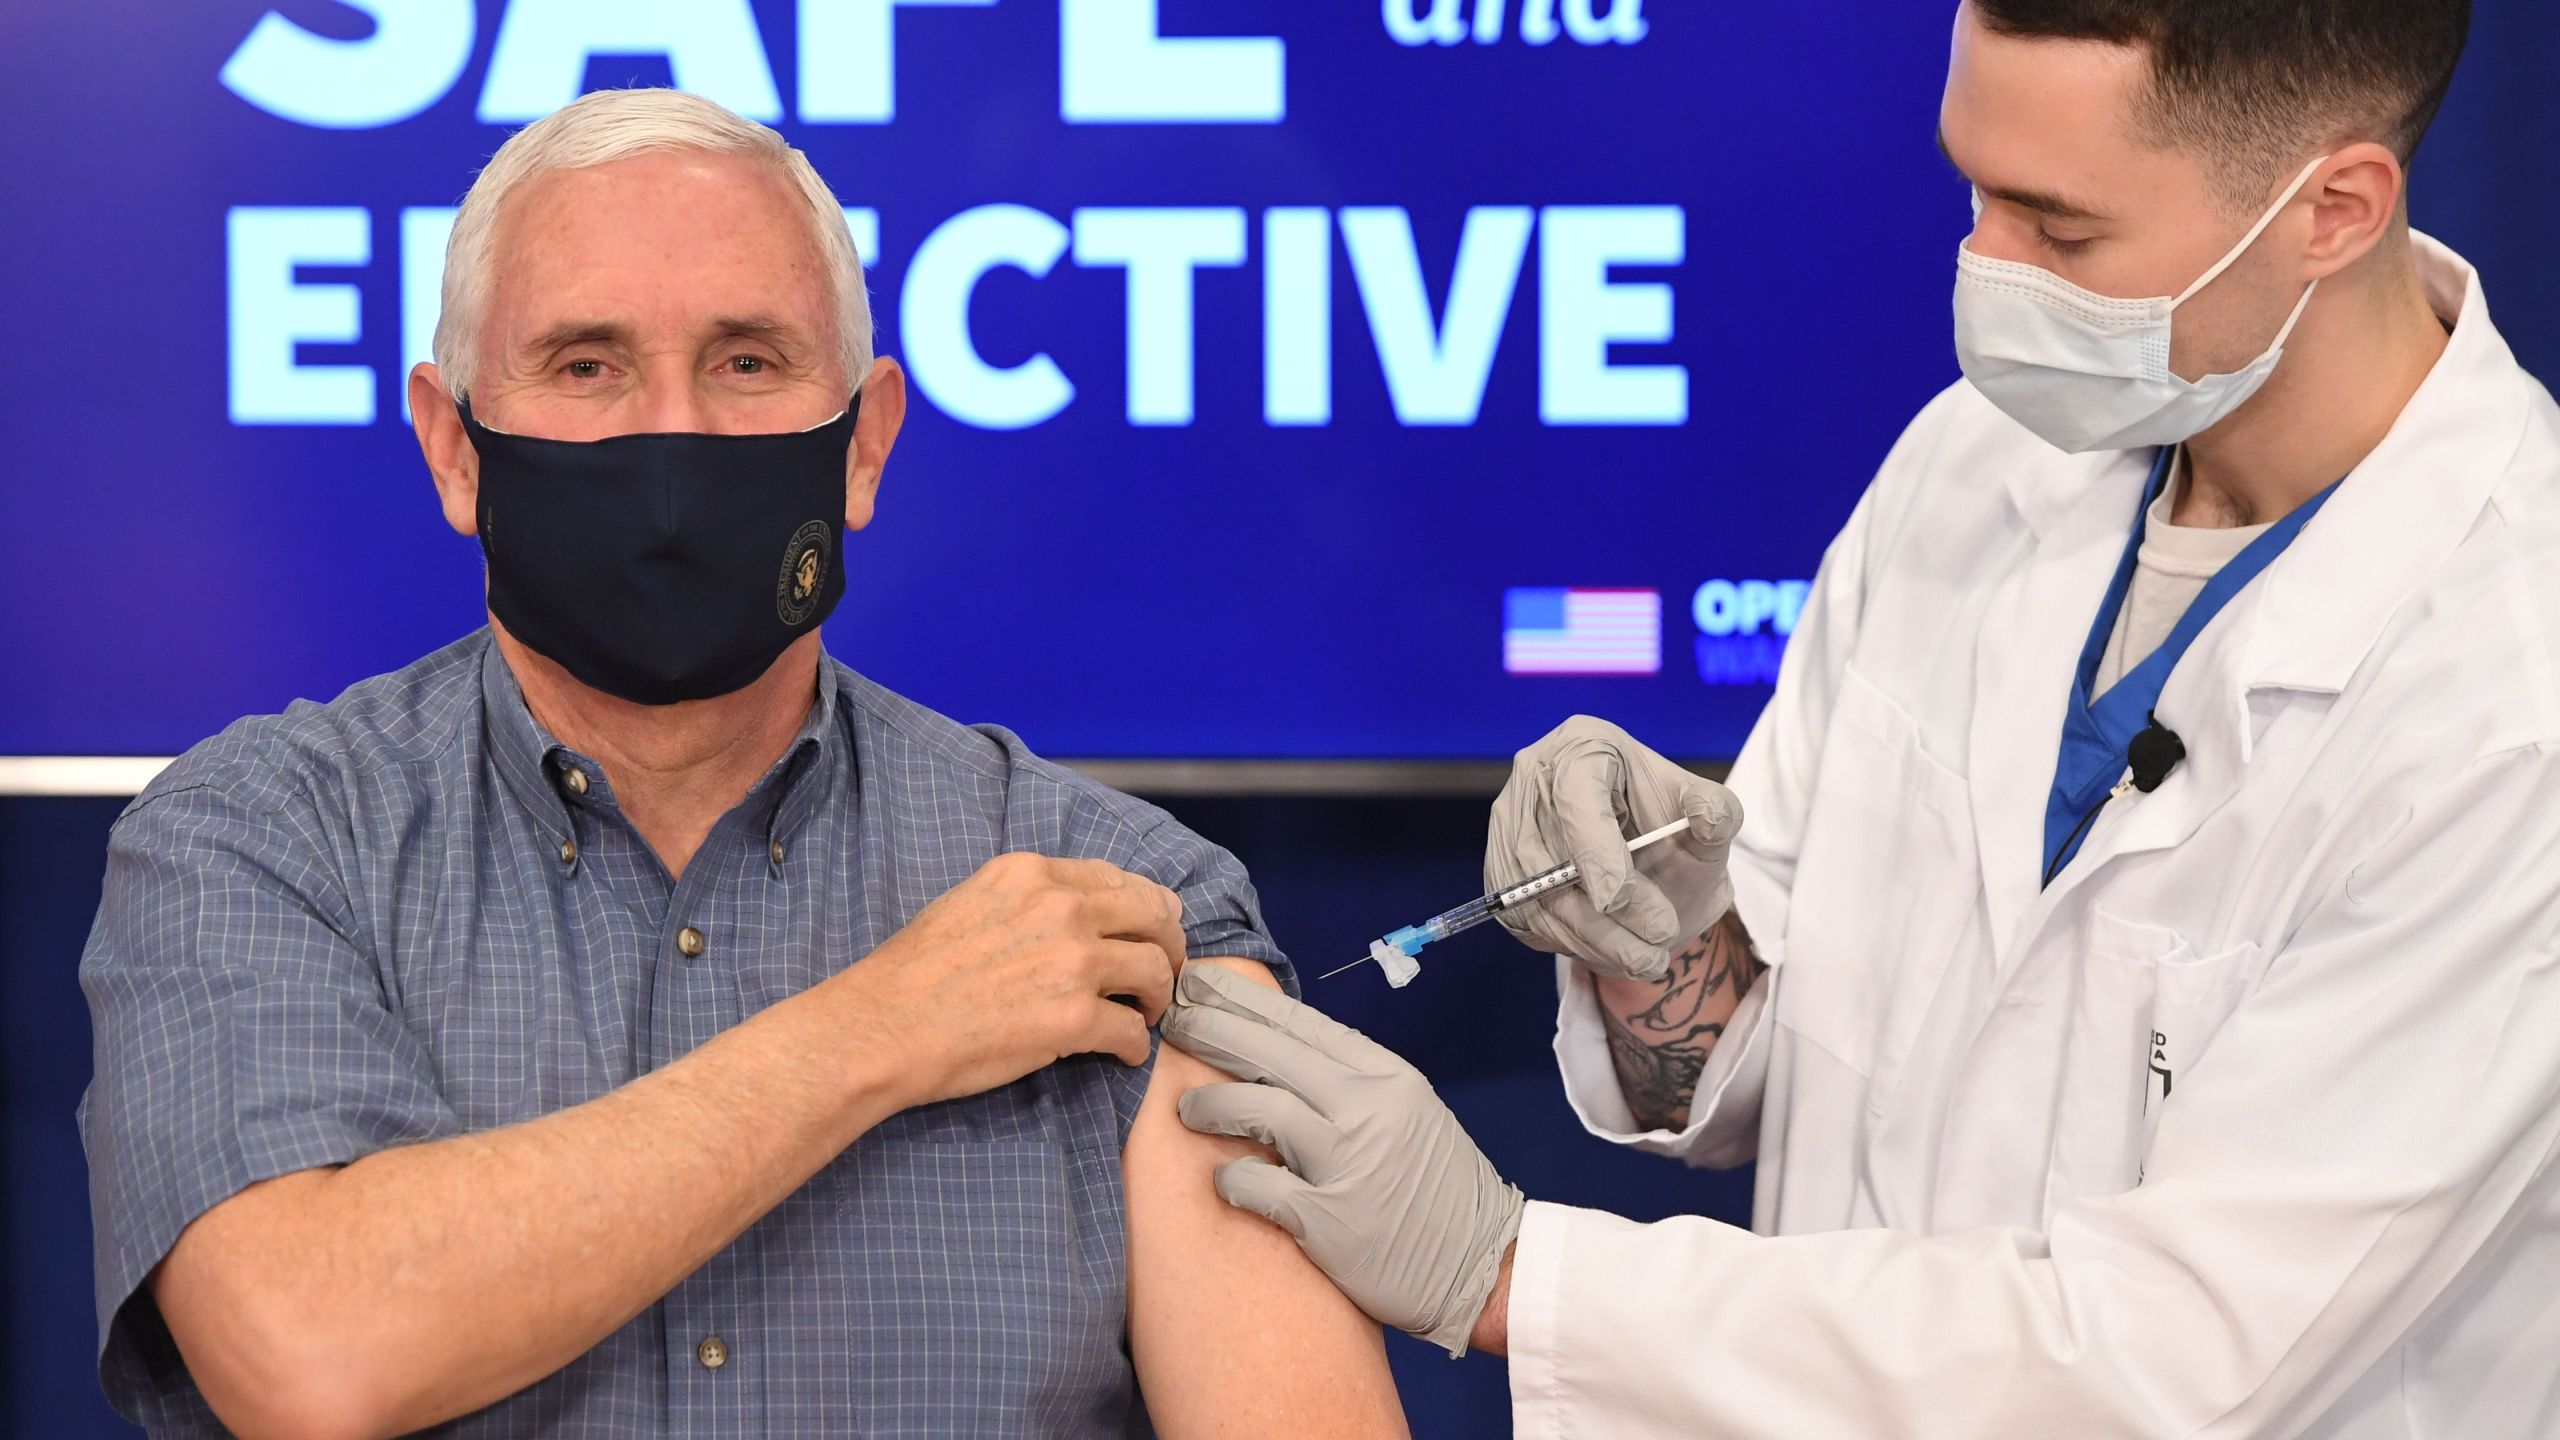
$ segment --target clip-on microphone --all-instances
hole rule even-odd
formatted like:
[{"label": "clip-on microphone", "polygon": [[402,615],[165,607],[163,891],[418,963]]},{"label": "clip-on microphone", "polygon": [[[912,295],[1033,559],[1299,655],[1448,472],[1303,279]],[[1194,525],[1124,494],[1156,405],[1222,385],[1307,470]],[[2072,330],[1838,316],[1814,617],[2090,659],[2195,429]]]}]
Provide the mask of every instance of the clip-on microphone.
[{"label": "clip-on microphone", "polygon": [[2080,837],[2088,830],[2109,800],[2122,796],[2128,789],[2148,794],[2157,790],[2187,755],[2182,739],[2159,721],[2155,712],[2150,716],[2148,725],[2129,742],[2126,755],[2130,775],[2083,816],[2061,848],[2049,861],[2042,880],[2048,887],[2059,873]]},{"label": "clip-on microphone", "polygon": [[2187,755],[2181,738],[2162,724],[2154,712],[2150,717],[2150,724],[2129,743],[2127,757],[2133,788],[2144,794],[2155,792]]}]

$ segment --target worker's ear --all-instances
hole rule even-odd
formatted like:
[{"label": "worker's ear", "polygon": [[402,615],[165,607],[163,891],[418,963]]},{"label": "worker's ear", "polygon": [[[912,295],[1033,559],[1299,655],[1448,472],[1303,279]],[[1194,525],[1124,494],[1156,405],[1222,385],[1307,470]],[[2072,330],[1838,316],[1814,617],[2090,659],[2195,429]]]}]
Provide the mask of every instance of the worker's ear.
[{"label": "worker's ear", "polygon": [[846,529],[858,531],[866,527],[873,517],[876,497],[888,458],[903,424],[907,399],[903,370],[893,358],[876,357],[860,392],[860,407],[846,464]]},{"label": "worker's ear", "polygon": [[446,521],[459,535],[476,536],[477,455],[464,430],[454,398],[448,393],[437,365],[420,362],[409,375],[408,389],[413,428],[437,489]]},{"label": "worker's ear", "polygon": [[2304,281],[2328,279],[2360,261],[2395,230],[2405,197],[2405,173],[2395,152],[2383,145],[2365,141],[2342,149],[2305,185],[2303,194],[2313,202],[2313,226]]}]

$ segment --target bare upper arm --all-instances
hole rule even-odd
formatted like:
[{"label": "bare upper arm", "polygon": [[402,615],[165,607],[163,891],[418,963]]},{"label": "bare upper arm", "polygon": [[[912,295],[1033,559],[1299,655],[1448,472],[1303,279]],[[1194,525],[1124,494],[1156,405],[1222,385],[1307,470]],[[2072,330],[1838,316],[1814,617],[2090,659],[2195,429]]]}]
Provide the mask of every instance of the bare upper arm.
[{"label": "bare upper arm", "polygon": [[[1182,1126],[1174,1108],[1182,1092],[1231,1077],[1169,1045],[1161,1048],[1148,1090],[1124,1150],[1123,1166],[1129,1218],[1129,1322],[1134,1360],[1151,1419],[1166,1440],[1197,1440],[1201,1437],[1403,1436],[1408,1433],[1388,1369],[1381,1330],[1336,1289],[1283,1231],[1220,1200],[1211,1181],[1216,1166],[1240,1156],[1271,1153],[1252,1142],[1197,1134]],[[1262,965],[1234,958],[1191,961],[1218,965],[1275,984]]]}]

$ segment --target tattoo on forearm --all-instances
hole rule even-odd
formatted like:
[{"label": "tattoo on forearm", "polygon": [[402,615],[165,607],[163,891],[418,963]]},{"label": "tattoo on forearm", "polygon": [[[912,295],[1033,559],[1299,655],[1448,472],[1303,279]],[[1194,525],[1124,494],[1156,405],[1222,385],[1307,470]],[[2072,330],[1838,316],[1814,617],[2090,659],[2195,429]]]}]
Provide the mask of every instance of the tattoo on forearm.
[{"label": "tattoo on forearm", "polygon": [[1738,916],[1729,912],[1717,925],[1673,954],[1671,969],[1658,998],[1647,1008],[1622,1016],[1604,1002],[1600,1009],[1621,1087],[1638,1122],[1650,1128],[1684,1129],[1708,1056],[1745,991],[1765,971]]}]

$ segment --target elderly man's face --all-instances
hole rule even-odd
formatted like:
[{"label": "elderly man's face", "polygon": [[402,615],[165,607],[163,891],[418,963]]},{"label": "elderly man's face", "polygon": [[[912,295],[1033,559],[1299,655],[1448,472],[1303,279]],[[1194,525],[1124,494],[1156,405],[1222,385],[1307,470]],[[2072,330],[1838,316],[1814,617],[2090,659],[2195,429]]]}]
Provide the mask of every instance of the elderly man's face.
[{"label": "elderly man's face", "polygon": [[826,271],[801,200],[772,166],[741,156],[676,151],[535,177],[510,197],[493,238],[491,290],[479,337],[473,409],[485,423],[521,434],[576,441],[639,432],[776,433],[818,425],[843,409],[854,384],[845,372]]}]

